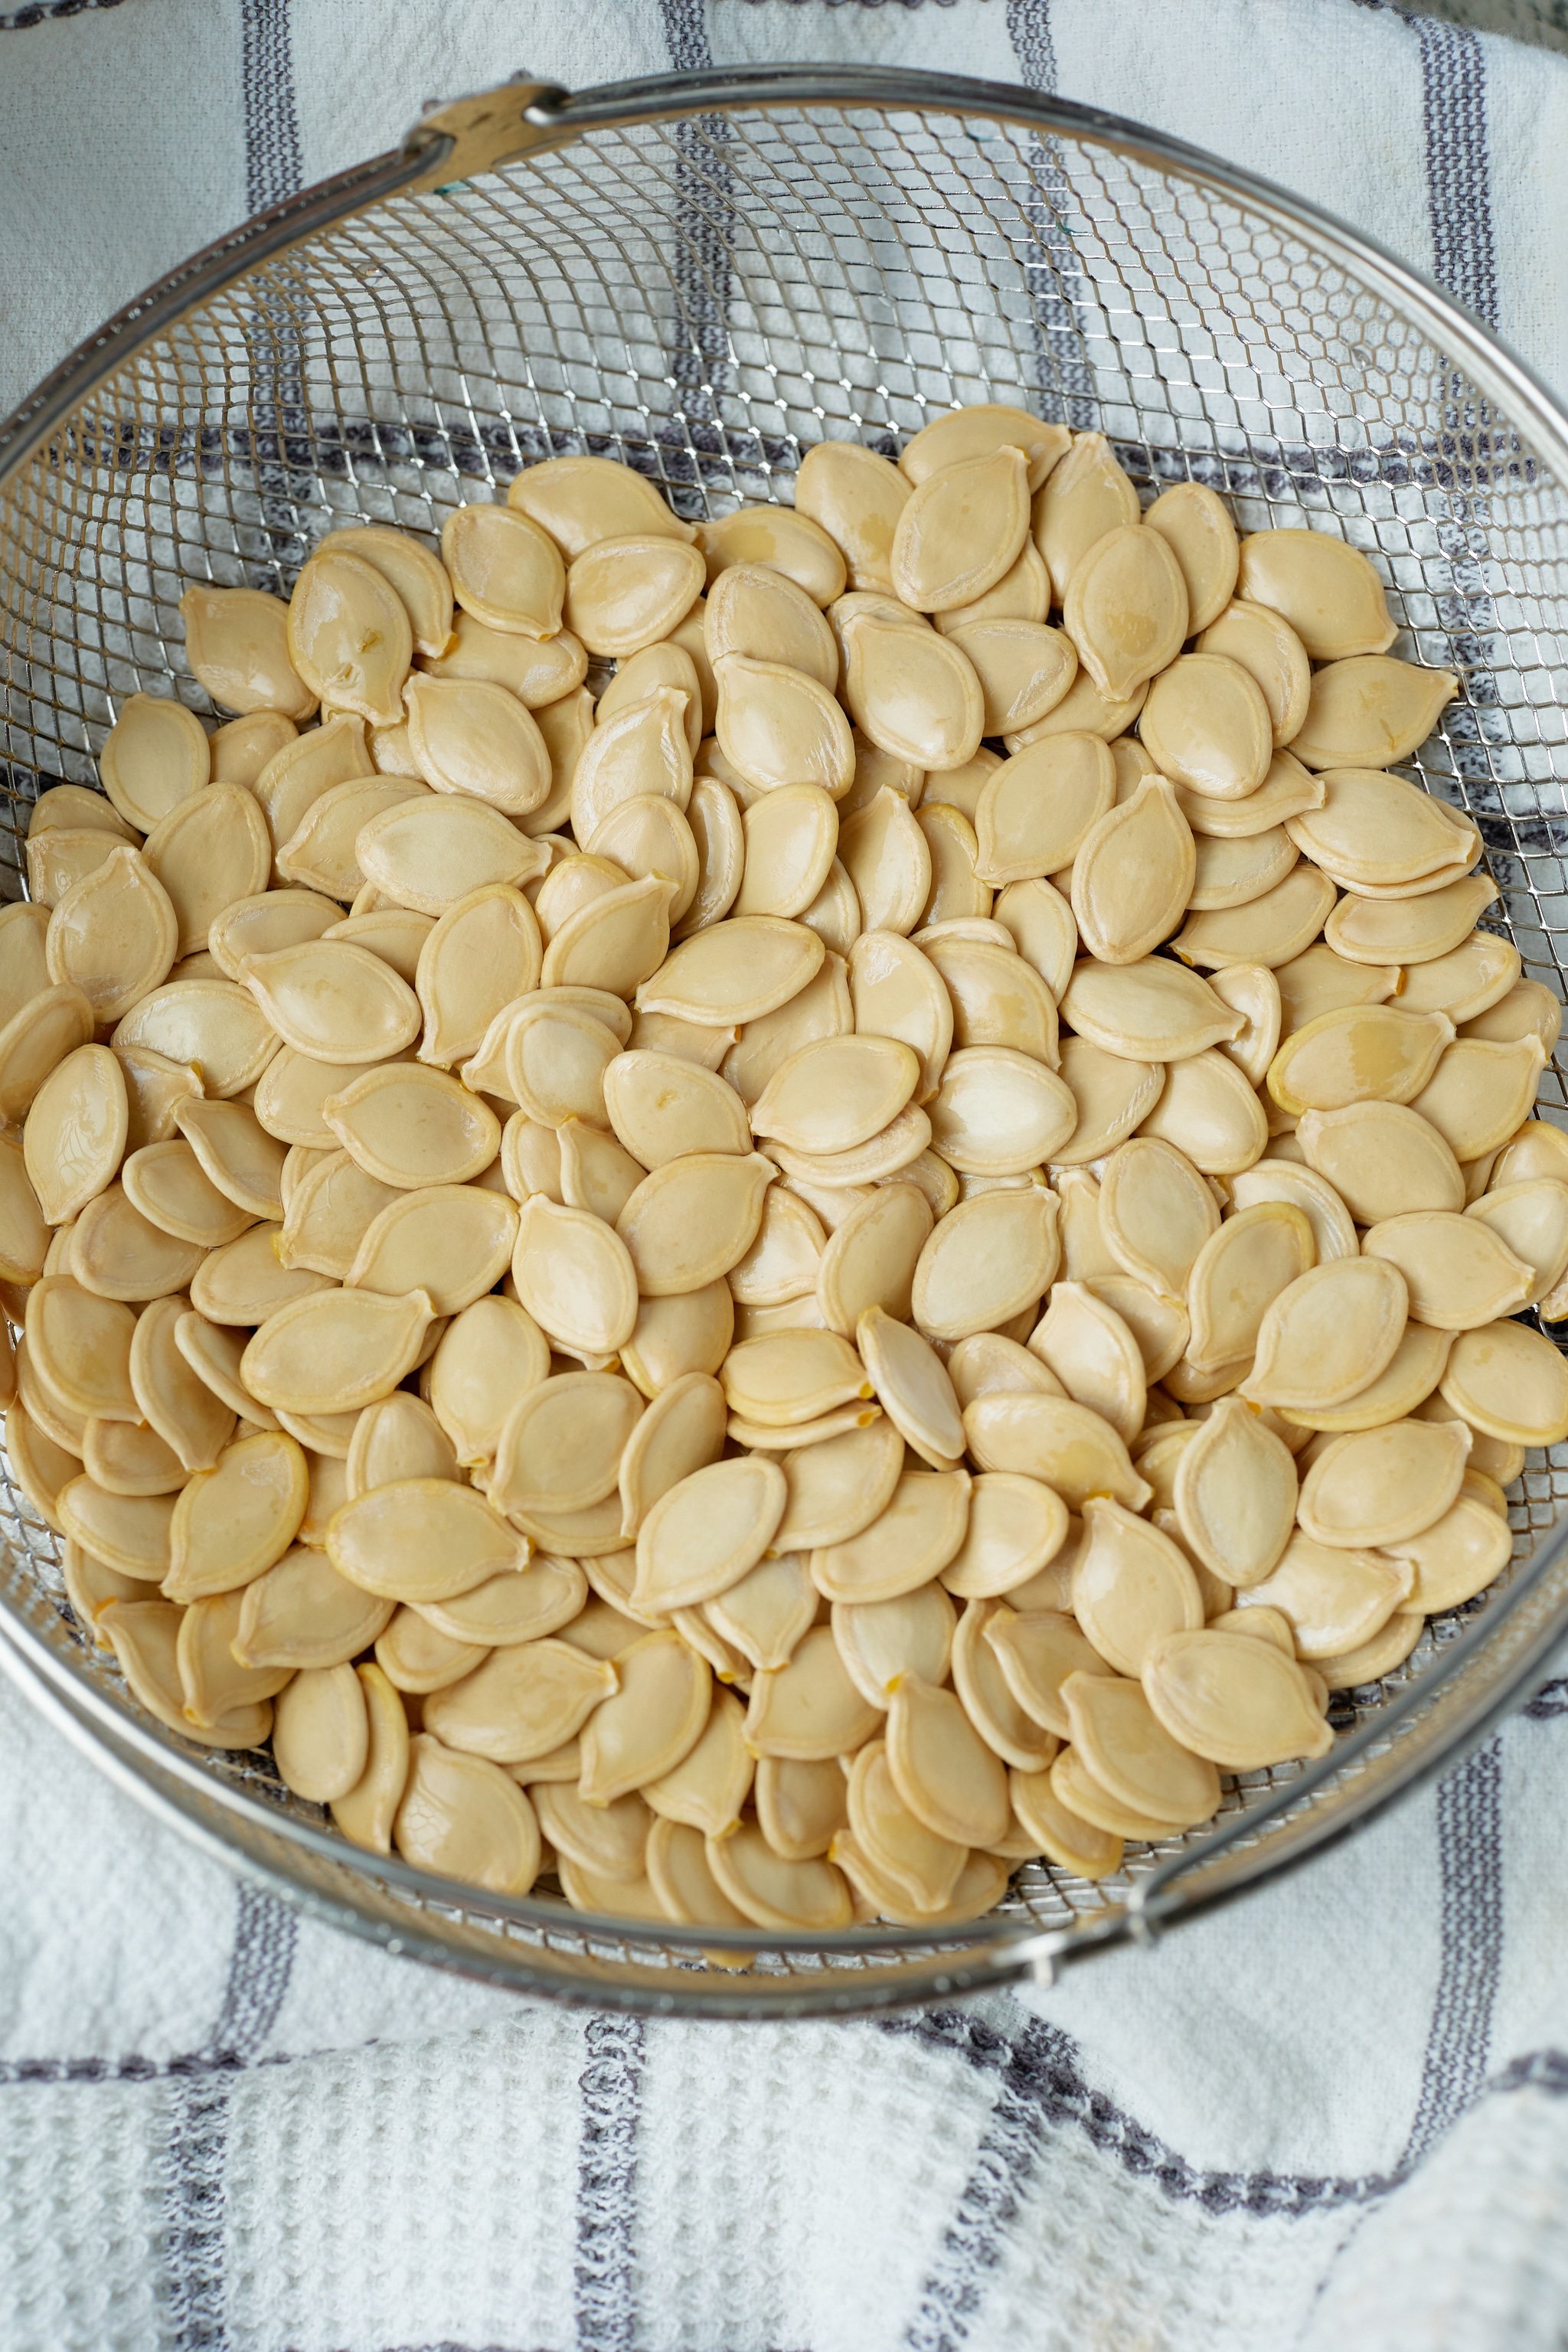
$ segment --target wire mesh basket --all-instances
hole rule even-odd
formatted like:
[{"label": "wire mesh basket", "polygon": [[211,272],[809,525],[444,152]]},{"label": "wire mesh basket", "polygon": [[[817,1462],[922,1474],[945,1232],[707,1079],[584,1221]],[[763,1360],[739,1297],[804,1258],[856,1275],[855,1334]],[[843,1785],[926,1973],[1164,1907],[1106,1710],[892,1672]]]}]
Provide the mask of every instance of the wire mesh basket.
[{"label": "wire mesh basket", "polygon": [[[1483,329],[1387,256],[1295,201],[1162,135],[1013,89],[908,74],[790,68],[565,92],[522,81],[428,116],[403,147],[257,218],[110,321],[0,431],[0,896],[25,895],[22,845],[33,797],[55,782],[96,783],[96,755],[125,696],[148,689],[209,709],[184,664],[177,598],[194,580],[287,593],[325,530],[349,516],[437,533],[447,512],[545,456],[586,449],[629,463],[690,520],[791,493],[802,450],[832,436],[887,451],[955,403],[1001,399],[1108,436],[1145,497],[1188,478],[1221,490],[1242,529],[1304,523],[1336,530],[1376,559],[1411,656],[1459,672],[1464,690],[1414,766],[1428,790],[1475,816],[1525,971],[1563,994],[1568,831],[1568,420]],[[879,1930],[782,1940],[586,1919],[547,1897],[496,1900],[349,1847],[257,1757],[187,1748],[142,1715],[69,1614],[52,1538],[0,1466],[0,1659],[46,1712],[144,1801],[302,1906],[389,1947],[521,1989],[608,2006],[757,2016],[871,2008],[975,1989],[1163,1927],[1298,1861],[1463,1750],[1527,1687],[1568,1627],[1568,1447],[1531,1455],[1510,1506],[1515,1559],[1487,1594],[1432,1623],[1405,1667],[1335,1701],[1336,1748],[1316,1767],[1241,1776],[1209,1829],[1131,1852],[1121,1875],[1095,1885],[1031,1864],[990,1917],[941,1936]],[[1547,1069],[1542,1112],[1568,1125],[1562,1076]]]}]

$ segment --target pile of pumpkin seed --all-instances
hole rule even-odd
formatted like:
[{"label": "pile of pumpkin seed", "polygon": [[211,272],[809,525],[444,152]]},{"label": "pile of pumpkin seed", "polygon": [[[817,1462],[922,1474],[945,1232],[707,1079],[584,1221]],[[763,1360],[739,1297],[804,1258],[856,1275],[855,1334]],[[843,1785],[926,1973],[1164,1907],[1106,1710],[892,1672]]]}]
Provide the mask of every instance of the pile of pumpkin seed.
[{"label": "pile of pumpkin seed", "polygon": [[64,783],[37,799],[26,846],[30,898],[0,916],[0,1276],[16,1340],[5,1436],[15,1481],[62,1541],[71,1607],[160,1722],[211,1748],[259,1748],[358,1845],[511,1895],[552,1872],[573,1906],[647,1921],[799,1930],[954,1922],[988,1909],[1026,1856],[1090,1877],[1214,1813],[1222,1779],[1325,1754],[1330,1692],[1376,1681],[1510,1559],[1504,1486],[1568,1428],[1568,1368],[1520,1310],[1568,1314],[1568,1137],[1531,1116],[1560,1008],[1497,930],[1474,823],[1399,776],[1458,683],[1402,659],[1374,565],[1331,530],[1238,533],[1214,491],[1184,481],[1142,507],[1107,441],[994,405],[948,413],[889,459],[841,441],[805,455],[792,505],[750,506],[694,528],[628,467],[567,455],[449,514],[439,544],[380,524],[331,530],[284,601],[248,589],[194,585],[182,600],[190,677],[229,718],[211,733],[171,695],[131,698],[101,749],[102,793]]}]

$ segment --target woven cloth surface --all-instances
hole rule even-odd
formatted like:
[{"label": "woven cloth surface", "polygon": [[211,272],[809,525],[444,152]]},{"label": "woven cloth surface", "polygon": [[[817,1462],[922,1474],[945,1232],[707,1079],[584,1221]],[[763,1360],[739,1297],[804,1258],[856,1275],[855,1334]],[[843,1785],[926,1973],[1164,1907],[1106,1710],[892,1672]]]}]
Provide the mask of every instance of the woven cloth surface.
[{"label": "woven cloth surface", "polygon": [[[550,2010],[392,1959],[298,1918],[149,1819],[0,1681],[0,2348],[16,2352],[1550,2352],[1568,2341],[1568,1919],[1562,1824],[1568,1816],[1568,1665],[1451,1776],[1295,1875],[1152,1947],[1102,1958],[1053,1988],[874,2025],[689,2026]],[[138,287],[252,211],[394,141],[424,103],[528,68],[571,84],[754,58],[878,60],[1026,83],[1158,124],[1301,192],[1366,228],[1452,289],[1560,388],[1568,386],[1568,60],[1367,0],[41,0],[0,4],[0,410]]]}]

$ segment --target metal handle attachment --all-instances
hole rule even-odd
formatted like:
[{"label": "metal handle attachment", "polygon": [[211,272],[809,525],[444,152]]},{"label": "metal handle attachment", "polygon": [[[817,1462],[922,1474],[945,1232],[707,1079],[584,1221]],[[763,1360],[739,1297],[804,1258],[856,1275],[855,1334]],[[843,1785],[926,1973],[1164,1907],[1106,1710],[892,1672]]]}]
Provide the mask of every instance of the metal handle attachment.
[{"label": "metal handle attachment", "polygon": [[403,193],[426,193],[511,163],[549,142],[549,134],[556,131],[569,94],[562,86],[524,77],[445,104],[436,103],[406,134],[401,150],[405,160],[423,163],[416,177],[404,183]]}]

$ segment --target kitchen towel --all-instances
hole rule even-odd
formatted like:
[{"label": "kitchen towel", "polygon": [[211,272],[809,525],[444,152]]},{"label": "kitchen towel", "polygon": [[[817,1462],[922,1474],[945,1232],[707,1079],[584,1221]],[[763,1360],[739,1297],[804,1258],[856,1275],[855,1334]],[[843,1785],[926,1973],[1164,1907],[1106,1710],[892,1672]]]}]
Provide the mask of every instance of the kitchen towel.
[{"label": "kitchen towel", "polygon": [[[392,1959],[298,1917],[149,1819],[0,1680],[0,2347],[9,2352],[1550,2352],[1568,2338],[1568,1941],[1562,1825],[1568,1813],[1568,1663],[1502,1731],[1443,1781],[1303,1870],[1152,1948],[1100,1958],[1051,1988],[875,2023],[719,2027],[550,2010]],[[0,408],[142,283],[250,211],[392,142],[424,102],[527,68],[571,84],[752,58],[879,60],[1024,82],[1152,121],[1295,187],[1391,243],[1489,319],[1559,388],[1568,384],[1568,65],[1552,55],[1363,0],[38,0],[0,8]]]}]

